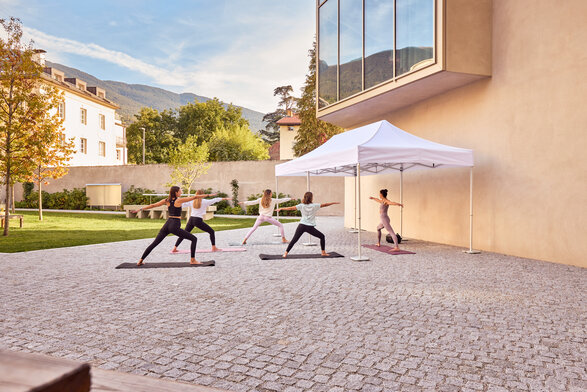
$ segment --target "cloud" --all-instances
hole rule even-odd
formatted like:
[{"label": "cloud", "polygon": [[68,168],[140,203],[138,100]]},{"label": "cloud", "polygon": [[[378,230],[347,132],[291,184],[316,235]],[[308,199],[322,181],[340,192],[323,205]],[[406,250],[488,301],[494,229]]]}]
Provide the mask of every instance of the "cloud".
[{"label": "cloud", "polygon": [[[119,50],[110,49],[94,43],[86,43],[67,38],[57,37],[29,27],[23,27],[24,33],[35,41],[35,46],[47,50],[51,58],[62,58],[66,53],[105,61],[141,74],[151,80],[153,85],[179,92],[191,92],[201,95],[218,98],[224,101],[264,112],[273,111],[277,104],[277,98],[273,97],[273,88],[291,83],[297,96],[304,82],[309,60],[306,54],[312,43],[313,31],[313,18],[307,18],[306,25],[301,27],[299,20],[288,23],[278,19],[271,23],[267,20],[240,15],[241,31],[250,27],[246,34],[237,34],[233,31],[227,31],[221,36],[217,35],[219,49],[212,53],[202,55],[191,53],[191,48],[186,47],[190,40],[169,40],[168,45],[164,45],[163,56],[155,58],[142,59]],[[116,76],[108,78],[117,80]],[[134,81],[122,80],[130,83]]]}]

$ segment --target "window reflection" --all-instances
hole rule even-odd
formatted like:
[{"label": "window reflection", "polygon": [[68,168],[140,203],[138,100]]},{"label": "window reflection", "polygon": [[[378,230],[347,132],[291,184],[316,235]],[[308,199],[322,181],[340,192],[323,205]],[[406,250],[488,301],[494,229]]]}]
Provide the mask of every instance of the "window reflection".
[{"label": "window reflection", "polygon": [[362,0],[340,0],[340,92],[339,92],[341,100],[362,90]]},{"label": "window reflection", "polygon": [[411,71],[417,69],[430,63],[429,59],[433,59],[433,47],[434,41],[433,22],[434,0],[396,0],[396,10],[397,14],[396,23],[396,75],[400,75]]},{"label": "window reflection", "polygon": [[394,41],[393,32],[393,25],[394,21],[393,17],[394,7],[393,1],[385,0],[365,0],[365,88],[369,88],[382,82],[393,78],[393,45]]},{"label": "window reflection", "polygon": [[338,13],[337,0],[328,0],[319,8],[319,84],[318,88],[319,96],[319,107],[323,107],[328,105],[337,101],[337,74],[338,52],[338,36],[337,27]]}]

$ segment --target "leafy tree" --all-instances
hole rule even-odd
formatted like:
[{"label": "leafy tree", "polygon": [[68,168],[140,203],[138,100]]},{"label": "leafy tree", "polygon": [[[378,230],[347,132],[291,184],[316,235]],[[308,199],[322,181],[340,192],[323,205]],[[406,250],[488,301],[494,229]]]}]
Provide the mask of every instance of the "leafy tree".
[{"label": "leafy tree", "polygon": [[168,185],[180,184],[189,193],[194,182],[197,178],[206,173],[211,166],[208,162],[209,152],[207,143],[198,144],[196,136],[189,136],[185,143],[180,144],[170,155],[170,161],[169,163],[172,168],[171,181]]},{"label": "leafy tree", "polygon": [[176,115],[173,111],[167,110],[160,112],[152,108],[143,107],[139,114],[135,115],[136,121],[127,127],[127,136],[128,160],[130,163],[141,164],[143,161],[143,127],[145,130],[145,163],[168,163],[170,154],[177,146],[181,140],[176,138],[177,130],[177,120]]},{"label": "leafy tree", "polygon": [[293,89],[291,85],[281,86],[274,89],[274,96],[279,96],[280,98],[277,109],[273,112],[268,113],[264,115],[263,120],[266,124],[265,129],[258,131],[264,141],[270,144],[277,142],[280,138],[278,121],[287,115],[287,111],[294,108],[298,99],[292,96]]},{"label": "leafy tree", "polygon": [[214,134],[209,144],[211,161],[228,161],[251,160],[264,160],[269,158],[268,149],[268,145],[256,135],[253,134],[247,126],[238,125],[234,125],[227,128],[220,128]]},{"label": "leafy tree", "polygon": [[313,48],[309,50],[310,64],[304,87],[302,89],[302,97],[297,101],[298,114],[301,124],[295,139],[293,147],[295,156],[301,156],[315,149],[328,140],[336,134],[341,133],[343,129],[327,122],[321,121],[316,118],[316,91],[315,87],[316,81],[316,61],[315,56],[316,48],[316,44],[314,41]]},{"label": "leafy tree", "polygon": [[[60,123],[56,120],[57,114],[55,110],[59,102],[59,97],[55,89],[42,82],[42,68],[40,64],[34,61],[35,51],[31,42],[27,44],[22,42],[22,28],[20,20],[15,18],[0,19],[4,32],[0,41],[0,168],[3,173],[3,182],[6,187],[6,196],[7,208],[10,204],[11,198],[10,188],[16,180],[21,180],[30,176],[39,162],[33,159],[34,146],[42,149],[40,143],[48,137],[60,133]],[[6,222],[3,235],[7,236],[9,232],[8,207],[5,212]]]}]

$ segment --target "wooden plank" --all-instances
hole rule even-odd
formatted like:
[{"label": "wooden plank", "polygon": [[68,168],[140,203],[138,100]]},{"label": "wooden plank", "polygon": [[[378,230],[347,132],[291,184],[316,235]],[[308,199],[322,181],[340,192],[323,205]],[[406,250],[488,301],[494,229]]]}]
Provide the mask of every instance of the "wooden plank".
[{"label": "wooden plank", "polygon": [[88,364],[36,354],[6,351],[0,351],[0,391],[7,392],[22,392],[26,391],[43,392],[56,392],[60,391],[83,392],[90,392],[90,368]]},{"label": "wooden plank", "polygon": [[91,392],[120,392],[124,391],[143,392],[227,392],[224,390],[191,384],[159,379],[156,378],[106,370],[96,368],[92,368],[92,385]]}]

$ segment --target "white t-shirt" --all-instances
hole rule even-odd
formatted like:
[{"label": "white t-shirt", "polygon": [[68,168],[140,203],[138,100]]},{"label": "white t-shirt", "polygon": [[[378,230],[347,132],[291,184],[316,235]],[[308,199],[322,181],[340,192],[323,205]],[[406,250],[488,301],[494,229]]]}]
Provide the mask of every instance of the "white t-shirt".
[{"label": "white t-shirt", "polygon": [[222,200],[222,198],[214,198],[212,199],[202,199],[200,208],[197,208],[197,209],[193,207],[193,201],[186,202],[182,204],[182,207],[191,207],[191,215],[192,217],[203,218],[206,212],[207,207],[216,203]]},{"label": "white t-shirt", "polygon": [[283,203],[291,200],[291,198],[274,199],[272,198],[270,203],[268,207],[264,208],[261,204],[261,198],[258,199],[244,202],[244,205],[249,206],[247,205],[252,205],[259,204],[259,215],[262,215],[271,217],[273,214],[274,209],[276,204],[279,203]]},{"label": "white t-shirt", "polygon": [[302,219],[300,220],[300,224],[311,226],[316,226],[315,214],[320,208],[321,204],[317,203],[312,203],[310,204],[300,204],[296,205],[296,209],[300,211],[302,215]]}]

